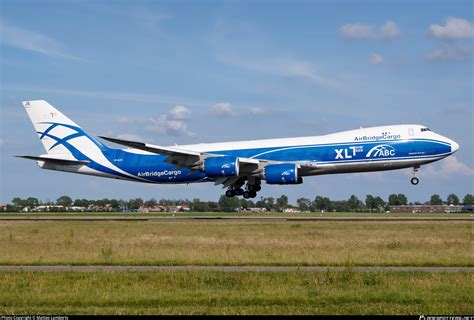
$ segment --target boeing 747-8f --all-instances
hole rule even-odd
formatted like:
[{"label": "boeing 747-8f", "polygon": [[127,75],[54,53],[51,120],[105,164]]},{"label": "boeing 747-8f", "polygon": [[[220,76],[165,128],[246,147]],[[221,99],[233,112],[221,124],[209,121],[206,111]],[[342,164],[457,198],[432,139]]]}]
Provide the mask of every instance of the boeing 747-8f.
[{"label": "boeing 747-8f", "polygon": [[185,183],[212,182],[227,188],[226,195],[230,197],[241,195],[245,198],[254,198],[261,189],[261,182],[280,185],[299,184],[307,177],[316,175],[390,170],[406,168],[413,168],[412,184],[417,185],[419,181],[415,174],[421,166],[448,157],[458,150],[459,146],[456,142],[432,131],[425,126],[411,124],[383,126],[359,129],[319,136],[243,141],[174,146],[160,146],[147,143],[107,137],[99,137],[105,140],[128,147],[124,149],[111,148],[92,136],[46,101],[38,100],[22,102],[47,153],[39,156],[19,156],[28,159],[35,160],[41,168],[90,175],[148,183]]}]

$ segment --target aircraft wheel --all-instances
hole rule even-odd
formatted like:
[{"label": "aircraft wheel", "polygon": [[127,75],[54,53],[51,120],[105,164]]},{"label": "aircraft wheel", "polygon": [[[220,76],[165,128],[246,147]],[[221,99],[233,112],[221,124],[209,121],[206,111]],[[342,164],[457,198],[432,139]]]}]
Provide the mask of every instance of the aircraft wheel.
[{"label": "aircraft wheel", "polygon": [[233,197],[235,196],[235,192],[232,190],[227,190],[225,194],[227,197]]},{"label": "aircraft wheel", "polygon": [[242,188],[237,189],[235,191],[235,195],[239,196],[243,195],[244,191]]},{"label": "aircraft wheel", "polygon": [[413,177],[412,179],[411,177],[411,184],[413,185],[417,185],[419,183],[419,179],[417,177]]},{"label": "aircraft wheel", "polygon": [[245,199],[249,199],[251,195],[249,191],[245,191],[243,192],[243,196]]},{"label": "aircraft wheel", "polygon": [[255,191],[251,191],[250,193],[250,197],[253,198],[255,198],[257,196],[257,192]]},{"label": "aircraft wheel", "polygon": [[248,185],[248,189],[249,191],[253,191],[257,192],[261,190],[261,186],[259,185],[253,184],[255,185]]}]

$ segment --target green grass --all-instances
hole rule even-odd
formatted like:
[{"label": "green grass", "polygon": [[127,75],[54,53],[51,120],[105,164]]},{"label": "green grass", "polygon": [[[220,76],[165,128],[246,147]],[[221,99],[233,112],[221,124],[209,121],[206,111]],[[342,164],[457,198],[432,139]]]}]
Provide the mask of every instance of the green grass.
[{"label": "green grass", "polygon": [[251,272],[180,271],[116,272],[97,271],[93,272],[0,272],[0,314],[417,314],[474,314],[472,299],[474,288],[471,273],[445,273],[433,274],[421,272],[355,272],[347,269],[343,271],[311,272],[296,271],[288,272]]},{"label": "green grass", "polygon": [[144,222],[136,221],[114,222],[80,222],[76,221],[56,222],[2,221],[0,225],[0,264],[7,265],[207,265],[335,265],[452,266],[474,266],[474,253],[472,249],[473,229],[474,224],[470,222],[324,222],[238,222],[234,221],[206,222]]}]

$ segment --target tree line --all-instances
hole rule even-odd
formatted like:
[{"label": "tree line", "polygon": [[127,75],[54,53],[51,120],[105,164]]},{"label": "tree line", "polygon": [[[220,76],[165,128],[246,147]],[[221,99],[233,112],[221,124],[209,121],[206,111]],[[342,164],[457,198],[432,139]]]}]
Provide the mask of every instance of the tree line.
[{"label": "tree line", "polygon": [[[318,195],[312,200],[304,197],[296,199],[296,206],[289,204],[287,195],[282,195],[278,198],[270,197],[262,197],[257,201],[221,196],[218,201],[202,201],[196,198],[192,200],[184,199],[162,199],[158,201],[154,198],[147,200],[136,198],[128,200],[114,199],[91,200],[87,199],[73,199],[67,195],[59,197],[55,202],[49,201],[43,202],[34,197],[22,198],[16,197],[5,207],[5,211],[18,212],[26,208],[30,210],[41,205],[49,207],[48,211],[62,211],[66,208],[83,208],[93,211],[107,207],[108,211],[136,211],[143,206],[150,208],[158,206],[187,206],[191,211],[202,212],[232,212],[237,209],[254,208],[264,208],[268,211],[282,211],[288,207],[296,208],[301,211],[320,212],[385,212],[390,205],[422,204],[421,202],[409,203],[407,197],[401,194],[390,194],[387,202],[379,196],[367,195],[364,201],[353,195],[348,200],[334,200]],[[452,193],[444,200],[437,194],[432,195],[429,201],[424,204],[437,205],[445,204],[450,205],[474,205],[474,195],[466,194],[461,202],[458,196]]]}]

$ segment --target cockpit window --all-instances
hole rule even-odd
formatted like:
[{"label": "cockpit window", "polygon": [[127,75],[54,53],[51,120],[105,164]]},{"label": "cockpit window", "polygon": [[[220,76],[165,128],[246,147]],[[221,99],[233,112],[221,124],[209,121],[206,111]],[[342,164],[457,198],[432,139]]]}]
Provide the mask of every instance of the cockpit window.
[{"label": "cockpit window", "polygon": [[430,131],[432,131],[428,128],[421,128],[421,132]]}]

